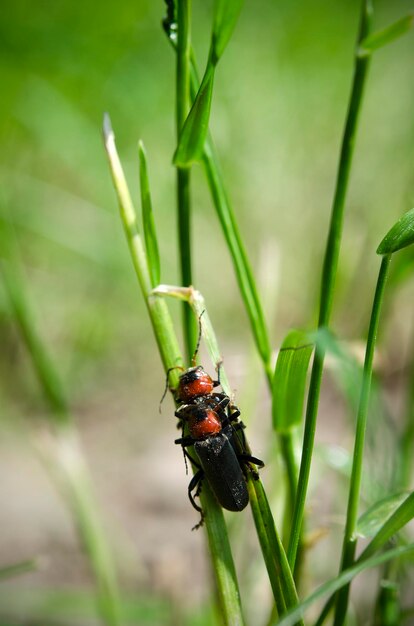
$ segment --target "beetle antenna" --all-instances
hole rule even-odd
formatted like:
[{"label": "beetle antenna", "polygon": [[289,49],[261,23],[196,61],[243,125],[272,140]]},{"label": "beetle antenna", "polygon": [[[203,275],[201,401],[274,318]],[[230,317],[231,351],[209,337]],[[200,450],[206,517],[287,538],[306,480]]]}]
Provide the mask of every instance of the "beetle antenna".
[{"label": "beetle antenna", "polygon": [[201,313],[198,319],[199,331],[198,338],[195,350],[192,359],[192,366],[194,367],[196,364],[196,357],[200,346],[202,334],[201,318],[204,313],[205,313],[205,308]]},{"label": "beetle antenna", "polygon": [[182,367],[177,365],[172,367],[167,370],[166,377],[166,382],[164,391],[159,404],[159,413],[161,413],[161,407],[163,400],[164,400],[168,390],[169,386],[169,376],[170,372],[176,369],[179,369],[183,371],[185,369]]}]

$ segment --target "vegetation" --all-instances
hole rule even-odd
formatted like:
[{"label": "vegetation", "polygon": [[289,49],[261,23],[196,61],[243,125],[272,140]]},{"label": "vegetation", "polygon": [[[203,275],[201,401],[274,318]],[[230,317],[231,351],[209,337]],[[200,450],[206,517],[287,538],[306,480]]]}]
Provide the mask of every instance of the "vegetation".
[{"label": "vegetation", "polygon": [[[157,57],[162,30],[142,32],[142,50],[135,50],[128,25],[140,13],[144,25],[158,16],[154,3],[125,6],[125,13],[113,16],[103,7],[100,25],[117,24],[103,47],[96,31],[85,45],[105,59],[97,74],[102,82],[110,52],[126,70],[114,69],[107,82],[105,104],[120,131],[119,154],[109,114],[104,115],[104,143],[130,259],[115,220],[98,205],[111,206],[111,196],[101,183],[105,165],[88,142],[83,161],[71,134],[95,133],[97,110],[79,93],[82,77],[75,74],[59,90],[52,58],[39,76],[20,83],[16,72],[10,72],[9,100],[16,106],[15,120],[3,129],[4,146],[25,145],[22,130],[37,138],[30,168],[22,160],[3,164],[6,185],[1,208],[2,305],[4,433],[20,463],[40,457],[63,498],[92,578],[75,573],[71,590],[59,562],[43,575],[43,550],[21,554],[13,541],[1,568],[0,618],[18,623],[177,624],[321,624],[331,618],[336,626],[367,621],[383,625],[410,623],[414,544],[408,525],[414,516],[412,485],[414,364],[410,350],[400,359],[403,341],[413,344],[408,295],[412,285],[414,214],[408,167],[413,150],[408,113],[413,94],[407,87],[412,49],[412,15],[404,5],[371,4],[328,7],[308,0],[299,8],[260,1],[260,11],[237,0],[216,0],[208,10],[189,0],[167,0],[162,25],[170,45]],[[204,366],[213,371],[220,361],[223,392],[236,397],[254,454],[268,440],[260,479],[246,477],[259,554],[246,513],[224,514],[206,482],[200,494],[215,592],[208,595],[200,567],[192,567],[204,531],[191,535],[185,484],[175,493],[165,455],[174,452],[174,423],[165,404],[159,419],[156,410],[164,375],[155,358],[147,317],[172,387],[178,383],[177,368],[189,366],[201,321]],[[408,388],[406,409],[388,409],[384,390],[393,371],[399,396]],[[115,483],[104,493],[106,464],[125,474],[122,498]],[[388,135],[385,113],[396,102],[383,94],[398,93],[397,120]],[[164,572],[158,568],[163,550],[175,544],[177,532],[183,535]],[[336,174],[334,157],[342,115],[346,114]],[[233,335],[251,346],[230,356]],[[88,458],[88,421],[99,453]],[[70,55],[63,54],[56,24],[54,45],[70,69]],[[281,284],[278,296],[276,242],[281,252]],[[355,354],[353,338],[364,337],[362,359]],[[89,27],[94,8],[86,2],[82,18]],[[37,392],[24,363],[31,362],[41,393]],[[125,123],[146,141],[126,139]],[[10,7],[5,26],[18,24],[18,14]],[[165,120],[175,110],[175,141]],[[357,30],[351,78],[351,29]],[[323,477],[315,507],[315,472]],[[33,308],[52,311],[40,322]],[[329,410],[320,403],[321,396],[333,396]],[[126,529],[138,527],[137,547]],[[172,511],[182,504],[183,512],[177,525]],[[178,238],[171,237],[175,204]],[[369,586],[362,574],[375,572],[374,585]],[[175,193],[168,165],[172,162],[176,170]],[[181,326],[173,300],[182,301]],[[325,206],[333,191],[329,226]],[[316,425],[325,443],[315,447]],[[196,60],[205,52],[201,79]],[[50,179],[43,173],[46,163],[54,165]],[[132,261],[141,297],[128,268]],[[203,611],[196,610],[198,594],[203,594]],[[170,76],[167,90],[161,86],[161,76]],[[393,146],[399,157],[381,155]],[[235,379],[243,360],[243,383]],[[66,24],[78,16],[67,9]],[[117,506],[132,512],[117,517]],[[275,299],[279,306],[275,336]],[[127,140],[133,147],[129,166]],[[34,582],[28,595],[24,580]],[[218,219],[206,209],[211,203]],[[174,258],[180,269],[175,279]],[[319,311],[313,328],[314,307]]]}]

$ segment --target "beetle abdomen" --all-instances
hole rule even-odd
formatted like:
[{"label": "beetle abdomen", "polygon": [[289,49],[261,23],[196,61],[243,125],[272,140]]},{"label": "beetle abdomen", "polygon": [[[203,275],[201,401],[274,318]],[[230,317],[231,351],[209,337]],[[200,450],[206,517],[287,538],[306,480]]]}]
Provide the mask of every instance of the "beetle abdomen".
[{"label": "beetle abdomen", "polygon": [[223,432],[215,436],[210,437],[202,441],[195,442],[194,447],[209,483],[220,505],[224,508],[231,511],[241,511],[246,507],[249,501],[249,497],[246,484],[241,467],[234,450],[227,437]]}]

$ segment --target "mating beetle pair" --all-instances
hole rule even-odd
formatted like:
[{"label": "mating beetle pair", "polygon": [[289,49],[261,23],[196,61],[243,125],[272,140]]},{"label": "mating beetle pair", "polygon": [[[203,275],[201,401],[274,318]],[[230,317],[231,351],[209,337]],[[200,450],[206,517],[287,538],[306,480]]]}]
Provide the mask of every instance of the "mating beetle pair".
[{"label": "mating beetle pair", "polygon": [[[184,457],[189,459],[197,470],[188,486],[188,494],[191,504],[201,515],[201,520],[194,528],[202,525],[204,518],[203,510],[194,500],[200,493],[203,479],[206,477],[217,500],[223,508],[232,511],[241,511],[247,506],[249,499],[245,477],[248,470],[258,479],[258,474],[250,465],[251,463],[263,468],[264,463],[250,454],[243,432],[244,426],[238,419],[240,412],[227,395],[213,390],[220,385],[220,364],[218,365],[218,380],[212,379],[202,366],[194,366],[183,372],[180,377],[177,390],[173,390],[178,407],[175,414],[183,431],[183,436],[174,442],[183,448]],[[188,446],[193,446],[198,459],[193,458],[187,450]],[[188,426],[188,436],[184,436],[184,425]],[[200,337],[193,359],[194,364],[200,341]]]}]

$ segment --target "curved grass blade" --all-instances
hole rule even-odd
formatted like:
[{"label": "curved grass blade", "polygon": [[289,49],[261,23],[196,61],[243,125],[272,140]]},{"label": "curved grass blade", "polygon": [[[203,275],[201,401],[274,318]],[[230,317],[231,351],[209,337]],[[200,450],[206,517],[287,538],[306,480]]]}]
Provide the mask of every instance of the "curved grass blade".
[{"label": "curved grass blade", "polygon": [[232,260],[238,284],[250,322],[253,336],[259,353],[265,367],[267,377],[270,382],[274,373],[270,365],[271,355],[271,348],[262,306],[257,291],[255,281],[239,230],[235,216],[225,186],[217,155],[210,137],[207,138],[204,150],[203,161],[209,186],[213,201]]},{"label": "curved grass blade", "polygon": [[414,554],[414,543],[393,549],[379,555],[363,561],[344,571],[338,576],[323,584],[296,607],[290,611],[278,621],[274,622],[274,626],[293,626],[304,614],[309,607],[326,594],[334,594],[344,586],[354,579],[357,575],[366,570],[377,567],[389,561]]},{"label": "curved grass blade", "polygon": [[180,134],[179,142],[173,160],[173,165],[180,167],[188,167],[193,163],[201,159],[208,130],[209,121],[214,80],[214,66],[209,64],[206,71],[194,102]]},{"label": "curved grass blade", "polygon": [[377,254],[382,255],[390,254],[400,250],[414,243],[414,209],[411,209],[400,218],[389,231],[380,244],[377,249]]},{"label": "curved grass blade", "polygon": [[361,554],[357,560],[358,563],[368,558],[380,549],[402,528],[414,518],[414,492],[408,496],[383,525],[368,545]]},{"label": "curved grass blade", "polygon": [[361,57],[369,55],[374,51],[396,40],[410,30],[414,24],[414,14],[413,12],[401,18],[387,27],[370,35],[361,41],[358,50],[358,56]]},{"label": "curved grass blade", "polygon": [[[411,493],[387,520],[377,532],[375,536],[360,555],[356,561],[357,565],[365,561],[386,545],[391,538],[408,523],[414,518],[414,493]],[[335,601],[335,595],[332,595],[325,604],[321,612],[317,621],[315,622],[315,626],[321,626],[324,622]]]},{"label": "curved grass blade", "polygon": [[[168,308],[164,300],[151,293],[148,264],[141,237],[138,231],[136,215],[121,163],[117,152],[114,135],[108,115],[104,117],[104,139],[113,182],[118,198],[120,213],[134,266],[149,315],[165,370],[178,365],[182,365],[183,361]],[[207,531],[211,558],[216,581],[218,598],[223,617],[225,623],[232,626],[243,626],[244,622],[237,579],[223,512],[206,483],[200,496],[201,505],[206,512],[205,526]],[[171,384],[176,384],[178,379],[172,371]]]},{"label": "curved grass blade", "polygon": [[215,66],[223,53],[232,35],[243,4],[243,0],[216,0],[212,37],[211,40],[211,52],[212,62]]},{"label": "curved grass blade", "polygon": [[273,426],[276,432],[287,432],[299,423],[301,419],[304,401],[306,378],[310,359],[313,349],[313,344],[306,333],[300,330],[291,330],[283,342],[279,352],[272,383],[272,406]]},{"label": "curved grass blade", "polygon": [[69,418],[68,401],[60,378],[41,337],[38,333],[34,314],[26,292],[24,279],[21,271],[17,248],[14,242],[15,235],[12,226],[7,220],[0,219],[0,245],[2,257],[0,261],[0,275],[2,275],[11,309],[27,349],[30,355],[33,368],[38,379],[45,399],[51,409],[49,417],[57,423],[66,423]]},{"label": "curved grass blade", "polygon": [[140,179],[141,201],[143,224],[144,237],[152,286],[155,287],[160,281],[160,260],[155,225],[152,207],[148,173],[146,154],[143,142],[139,140],[138,149],[140,170]]},{"label": "curved grass blade", "polygon": [[194,100],[193,104],[181,131],[177,148],[173,160],[173,164],[182,168],[190,167],[192,163],[202,159],[204,145],[207,137],[214,80],[215,68],[231,37],[241,9],[243,0],[216,0],[209,55],[203,79]]},{"label": "curved grass blade", "polygon": [[[248,485],[250,502],[260,544],[274,595],[275,602],[279,612],[283,612],[285,608],[297,604],[298,599],[294,581],[283,546],[278,534],[262,483],[258,480],[248,479]],[[203,296],[192,287],[188,288],[166,285],[160,285],[153,290],[153,294],[173,297],[183,300],[189,303],[196,317],[200,319],[203,337],[211,359],[216,366],[222,361],[216,337],[205,304]],[[231,395],[231,389],[223,365],[220,369],[220,378],[224,392]]]},{"label": "curved grass blade", "polygon": [[388,520],[405,500],[407,496],[407,492],[399,492],[380,500],[372,505],[359,519],[357,524],[356,533],[359,537],[365,538],[369,537],[373,537],[384,524],[384,520]]}]

